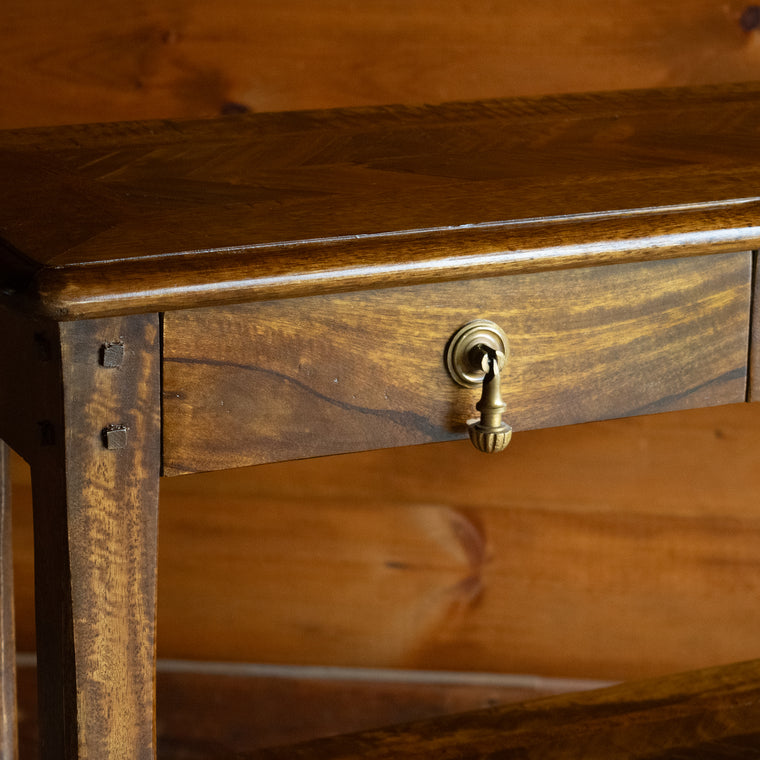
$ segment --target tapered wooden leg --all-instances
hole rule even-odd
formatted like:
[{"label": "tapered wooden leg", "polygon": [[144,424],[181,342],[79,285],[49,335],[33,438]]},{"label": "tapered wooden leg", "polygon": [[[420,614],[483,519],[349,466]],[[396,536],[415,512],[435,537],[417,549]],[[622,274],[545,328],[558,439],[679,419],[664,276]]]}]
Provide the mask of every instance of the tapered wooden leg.
[{"label": "tapered wooden leg", "polygon": [[158,320],[154,315],[59,324],[52,362],[60,370],[60,407],[39,423],[40,447],[32,467],[34,511],[40,735],[41,757],[47,759],[138,760],[155,758],[155,683],[154,638],[157,543],[157,512],[160,442]]},{"label": "tapered wooden leg", "polygon": [[17,755],[16,687],[14,612],[11,525],[10,482],[8,463],[8,447],[0,440],[0,677],[2,681],[0,685],[0,760],[14,760]]}]

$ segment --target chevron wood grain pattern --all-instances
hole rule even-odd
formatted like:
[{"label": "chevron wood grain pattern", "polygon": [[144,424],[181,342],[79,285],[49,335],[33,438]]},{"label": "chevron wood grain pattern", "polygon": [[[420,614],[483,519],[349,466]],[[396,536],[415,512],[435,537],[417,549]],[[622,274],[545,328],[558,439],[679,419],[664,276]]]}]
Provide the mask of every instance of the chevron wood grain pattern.
[{"label": "chevron wood grain pattern", "polygon": [[167,313],[164,318],[164,473],[176,474],[448,439],[466,435],[466,421],[476,416],[477,392],[462,391],[448,376],[443,358],[449,337],[471,319],[488,317],[504,328],[510,341],[510,358],[502,379],[510,423],[516,431],[652,412],[743,401],[746,393],[746,361],[751,285],[751,254],[742,253],[439,284]]},{"label": "chevron wood grain pattern", "polygon": [[437,757],[477,760],[518,757],[525,760],[677,760],[681,758],[754,758],[760,745],[760,662],[751,662],[617,686],[581,694],[562,695],[541,700],[431,719],[400,726],[324,739],[305,744],[263,750],[244,755],[249,760],[395,760]]},{"label": "chevron wood grain pattern", "polygon": [[746,152],[760,130],[760,86],[743,86],[522,99],[429,107],[399,107],[251,116],[222,122],[160,123],[11,132],[0,135],[0,231],[4,289],[58,320],[420,282],[471,278],[550,268],[678,256],[745,249],[760,245],[759,200],[751,195],[759,171]]},{"label": "chevron wood grain pattern", "polygon": [[6,0],[7,33],[0,39],[0,125],[7,127],[173,117],[211,116],[243,110],[262,111],[400,102],[423,102],[621,88],[752,80],[758,77],[757,24],[748,2],[700,0],[670,2],[580,0],[543,4],[522,0],[502,4],[475,0],[384,0],[367,4],[336,0],[315,4],[306,0],[220,0],[212,5],[195,0],[140,0],[128,4],[105,0],[96,9],[84,8],[75,0]]}]

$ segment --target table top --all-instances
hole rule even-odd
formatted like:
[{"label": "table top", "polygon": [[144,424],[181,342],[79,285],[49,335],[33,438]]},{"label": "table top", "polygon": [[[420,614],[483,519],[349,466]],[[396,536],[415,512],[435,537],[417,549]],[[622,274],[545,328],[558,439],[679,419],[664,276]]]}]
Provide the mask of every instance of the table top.
[{"label": "table top", "polygon": [[0,285],[3,301],[61,320],[154,311],[589,265],[730,251],[760,247],[760,161],[760,83],[446,104],[245,115],[205,121],[122,123],[8,131],[0,133]]}]

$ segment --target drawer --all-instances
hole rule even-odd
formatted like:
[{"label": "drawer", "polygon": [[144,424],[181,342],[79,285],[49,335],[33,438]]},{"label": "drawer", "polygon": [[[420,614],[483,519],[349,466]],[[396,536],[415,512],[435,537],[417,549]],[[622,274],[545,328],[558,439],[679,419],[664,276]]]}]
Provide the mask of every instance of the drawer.
[{"label": "drawer", "polygon": [[466,437],[466,420],[473,418],[480,392],[456,386],[447,373],[443,356],[448,339],[462,324],[477,318],[489,318],[501,326],[510,341],[510,358],[503,372],[502,391],[507,407],[505,418],[515,431],[745,400],[751,280],[751,253],[731,254],[564,270],[170,312],[163,319],[164,467],[167,475]]}]

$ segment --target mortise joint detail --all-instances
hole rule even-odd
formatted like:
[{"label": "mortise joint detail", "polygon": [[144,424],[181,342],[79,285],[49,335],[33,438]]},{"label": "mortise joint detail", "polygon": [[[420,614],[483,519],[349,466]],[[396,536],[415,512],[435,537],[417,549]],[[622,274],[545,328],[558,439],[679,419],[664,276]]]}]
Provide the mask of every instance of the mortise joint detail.
[{"label": "mortise joint detail", "polygon": [[105,447],[110,450],[124,449],[127,445],[128,431],[127,426],[119,424],[110,424],[102,432],[103,442]]},{"label": "mortise joint detail", "polygon": [[117,368],[121,366],[124,356],[124,344],[120,341],[104,343],[101,347],[100,354],[100,364],[106,368]]}]

